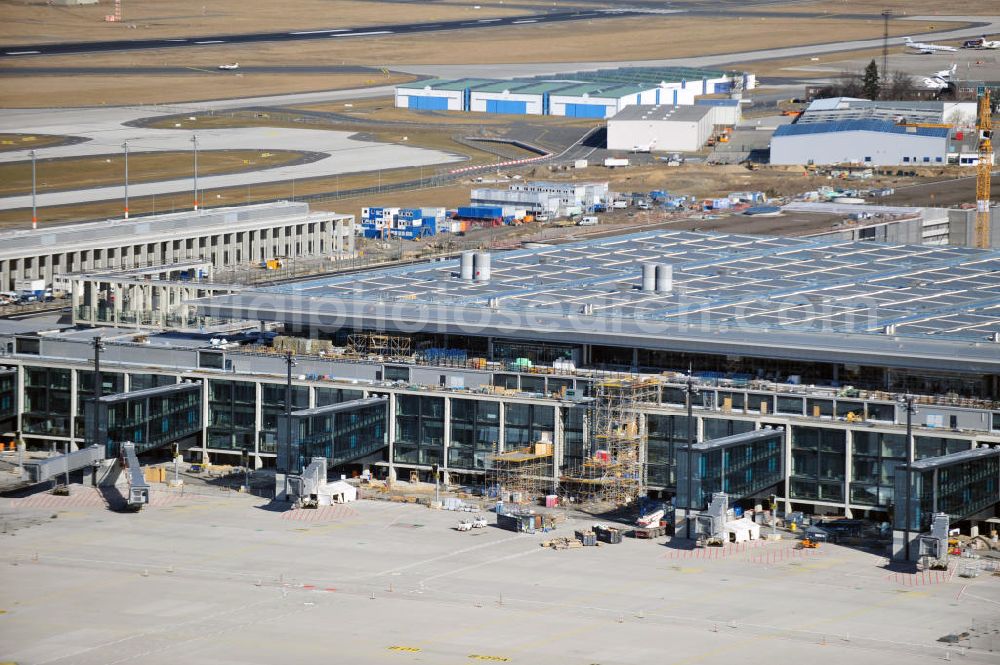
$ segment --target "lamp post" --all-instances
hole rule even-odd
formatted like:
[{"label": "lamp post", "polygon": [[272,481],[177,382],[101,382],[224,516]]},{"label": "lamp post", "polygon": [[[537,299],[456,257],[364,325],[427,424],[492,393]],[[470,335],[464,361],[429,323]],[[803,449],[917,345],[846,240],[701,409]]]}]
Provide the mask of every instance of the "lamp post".
[{"label": "lamp post", "polygon": [[103,383],[100,365],[101,353],[105,347],[100,334],[93,338],[91,344],[94,350],[94,369],[93,404],[92,421],[90,425],[92,443],[106,446],[107,442],[100,442],[100,427],[98,415],[99,405],[99,400],[102,395],[102,383]]},{"label": "lamp post", "polygon": [[[296,364],[291,350],[286,351],[285,362],[286,360],[286,383],[285,398],[286,438],[288,454],[287,465],[288,470],[292,471],[292,425],[291,421],[292,389],[292,369]],[[301,473],[301,469],[295,472]],[[298,457],[297,450],[295,456]]]},{"label": "lamp post", "polygon": [[912,418],[917,412],[912,395],[906,394],[902,400],[906,413],[906,493],[904,505],[904,552],[907,560],[910,560],[910,549],[911,521],[913,512],[912,501],[912,466],[915,460],[914,440],[912,434]]},{"label": "lamp post", "polygon": [[694,501],[693,492],[693,456],[694,434],[693,398],[698,392],[694,385],[693,376],[693,370],[690,366],[685,389],[685,398],[687,413],[687,476],[688,480],[687,487],[686,526],[686,536],[689,540],[693,537],[692,518],[692,513]]},{"label": "lamp post", "polygon": [[124,152],[124,217],[127,221],[129,217],[129,203],[128,180],[128,158],[129,152],[127,139],[122,145]]}]

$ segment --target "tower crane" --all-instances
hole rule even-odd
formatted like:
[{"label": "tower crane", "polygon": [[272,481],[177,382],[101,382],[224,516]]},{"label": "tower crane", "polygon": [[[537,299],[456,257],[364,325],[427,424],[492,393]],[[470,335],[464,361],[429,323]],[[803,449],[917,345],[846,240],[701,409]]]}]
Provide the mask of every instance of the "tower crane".
[{"label": "tower crane", "polygon": [[990,245],[990,189],[994,155],[991,142],[992,126],[990,94],[989,89],[981,89],[978,102],[977,127],[979,139],[978,148],[977,179],[977,205],[975,245],[979,248],[989,249]]}]

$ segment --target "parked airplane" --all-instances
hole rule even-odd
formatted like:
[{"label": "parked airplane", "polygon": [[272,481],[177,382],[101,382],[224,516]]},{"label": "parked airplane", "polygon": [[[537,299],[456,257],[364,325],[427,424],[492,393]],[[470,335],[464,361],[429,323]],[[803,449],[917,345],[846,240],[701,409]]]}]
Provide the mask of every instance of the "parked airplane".
[{"label": "parked airplane", "polygon": [[223,64],[218,66],[218,70],[235,70],[239,68],[239,62],[228,64]]},{"label": "parked airplane", "polygon": [[968,40],[964,42],[962,48],[971,49],[1000,49],[1000,41],[993,41],[987,40],[985,34],[978,39]]},{"label": "parked airplane", "polygon": [[918,79],[918,85],[926,89],[933,90],[944,90],[950,87],[954,82],[954,77],[957,70],[957,64],[953,64],[949,69],[938,71],[928,77]]},{"label": "parked airplane", "polygon": [[958,51],[956,47],[941,45],[930,43],[915,42],[909,37],[904,37],[905,46],[921,54],[932,54],[936,52],[953,52]]},{"label": "parked airplane", "polygon": [[634,153],[647,153],[651,152],[656,144],[656,139],[654,138],[648,143],[644,145],[634,145],[632,151]]}]

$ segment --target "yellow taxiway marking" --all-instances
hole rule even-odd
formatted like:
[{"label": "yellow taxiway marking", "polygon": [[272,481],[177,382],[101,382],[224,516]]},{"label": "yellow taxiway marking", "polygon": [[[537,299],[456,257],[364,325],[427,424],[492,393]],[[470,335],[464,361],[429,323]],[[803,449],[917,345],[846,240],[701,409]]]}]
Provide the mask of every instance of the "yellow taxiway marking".
[{"label": "yellow taxiway marking", "polygon": [[510,659],[506,657],[492,655],[470,654],[468,657],[471,659],[478,660],[496,662],[508,662]]}]

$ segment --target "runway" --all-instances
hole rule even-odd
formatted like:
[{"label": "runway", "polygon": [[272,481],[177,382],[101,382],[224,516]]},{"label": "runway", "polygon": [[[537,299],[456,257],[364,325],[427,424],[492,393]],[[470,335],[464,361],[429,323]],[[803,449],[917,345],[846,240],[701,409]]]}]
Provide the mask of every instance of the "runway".
[{"label": "runway", "polygon": [[[54,43],[7,46],[0,49],[0,59],[30,56],[84,54],[161,49],[186,48],[196,46],[221,45],[241,45],[268,42],[284,42],[314,40],[339,40],[390,35],[404,35],[455,30],[481,29],[532,24],[555,23],[650,14],[650,10],[596,10],[557,12],[473,20],[459,20],[388,25],[384,24],[360,27],[340,27],[294,31],[236,34],[203,35],[197,37]],[[662,10],[655,13],[678,13],[684,10]]]}]

